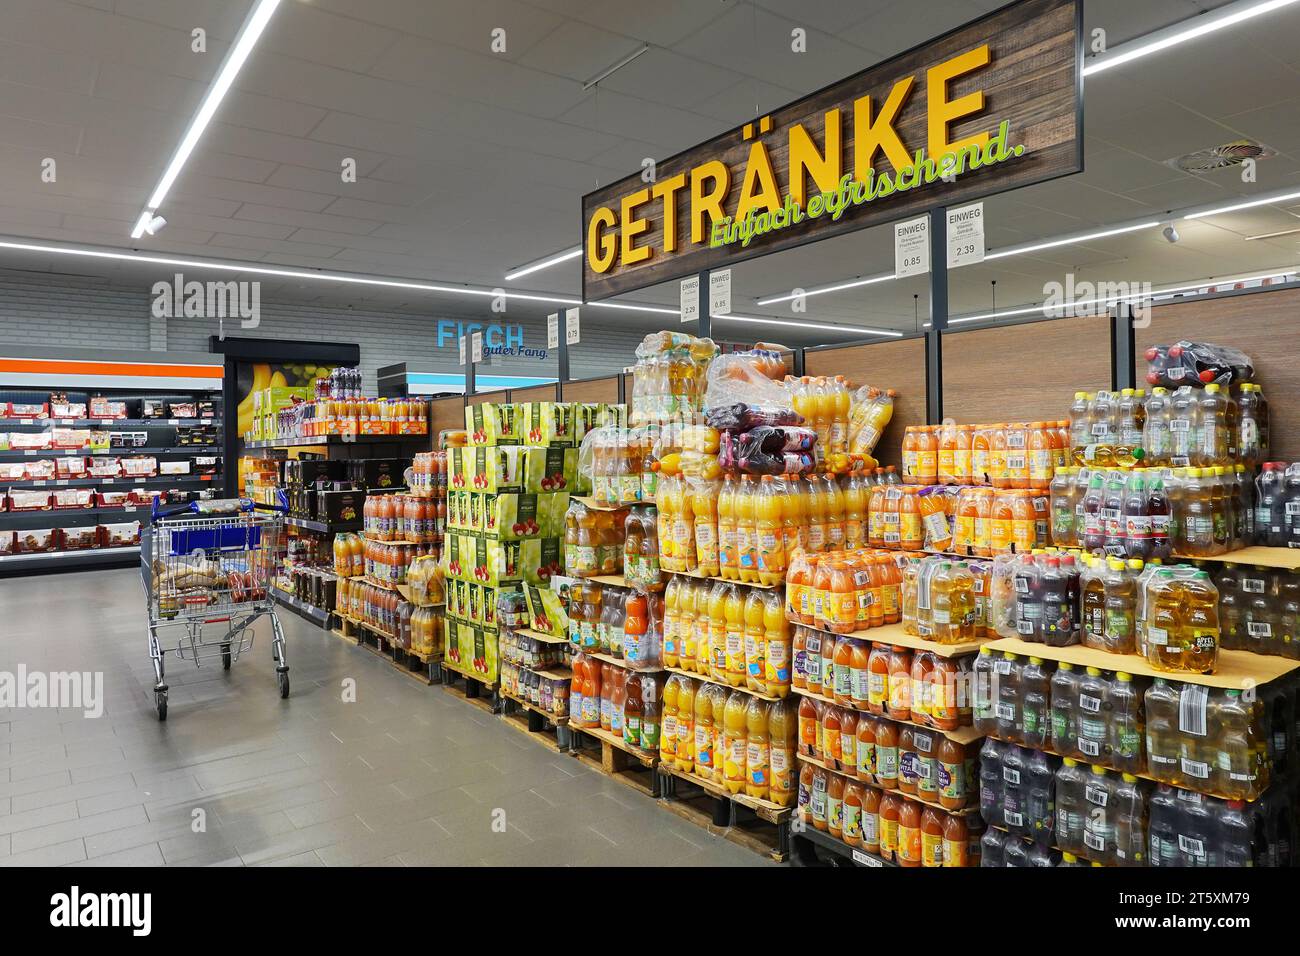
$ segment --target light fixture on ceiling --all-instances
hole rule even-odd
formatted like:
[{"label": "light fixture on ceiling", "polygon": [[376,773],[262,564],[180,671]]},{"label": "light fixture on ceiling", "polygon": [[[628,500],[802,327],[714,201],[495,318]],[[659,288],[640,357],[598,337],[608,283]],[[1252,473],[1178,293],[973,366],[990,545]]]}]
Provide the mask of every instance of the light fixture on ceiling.
[{"label": "light fixture on ceiling", "polygon": [[506,281],[512,281],[535,272],[540,271],[581,256],[582,252],[582,246],[577,246],[521,266],[507,273],[504,277]]},{"label": "light fixture on ceiling", "polygon": [[1163,226],[1161,233],[1164,239],[1171,244],[1175,244],[1179,241],[1181,237],[1174,224],[1171,220]]},{"label": "light fixture on ceiling", "polygon": [[1282,231],[1264,234],[1248,236],[1244,237],[1244,241],[1250,241],[1265,240],[1292,235],[1300,233],[1300,228],[1296,228]]},{"label": "light fixture on ceiling", "polygon": [[632,62],[650,49],[650,44],[644,42],[642,46],[587,81],[583,85],[583,92],[587,91]]},{"label": "light fixture on ceiling", "polygon": [[152,220],[210,122],[278,6],[282,0],[256,0],[220,67],[215,78],[149,199],[146,209],[131,234],[131,238],[138,239],[149,230],[145,228],[146,216]]},{"label": "light fixture on ceiling", "polygon": [[1159,221],[1144,221],[1144,222],[1117,227],[1113,227],[1093,232],[1074,234],[1056,239],[1039,242],[1034,242],[993,250],[985,255],[985,261],[1027,254],[1068,245],[1076,245],[1159,226]]},{"label": "light fixture on ceiling", "polygon": [[1300,190],[1277,194],[1275,193],[1249,200],[1206,209],[1186,214],[1181,218],[1188,220],[1223,214],[1256,207],[1294,200],[1300,200]]},{"label": "light fixture on ceiling", "polygon": [[857,335],[871,335],[891,337],[900,337],[904,334],[900,331],[860,327],[790,320],[732,313],[724,315],[712,315],[711,318],[715,321],[731,320],[740,322],[768,324],[834,331]]},{"label": "light fixture on ceiling", "polygon": [[823,294],[855,288],[886,281],[892,281],[897,277],[892,273],[883,273],[878,275],[861,278],[806,290],[800,293],[776,296],[758,300],[756,304],[762,306],[793,300],[801,297],[805,298]]},{"label": "light fixture on ceiling", "polygon": [[1084,64],[1082,72],[1085,76],[1104,71],[1200,37],[1291,5],[1298,0],[1239,0],[1212,12],[1204,13],[1119,45]]}]

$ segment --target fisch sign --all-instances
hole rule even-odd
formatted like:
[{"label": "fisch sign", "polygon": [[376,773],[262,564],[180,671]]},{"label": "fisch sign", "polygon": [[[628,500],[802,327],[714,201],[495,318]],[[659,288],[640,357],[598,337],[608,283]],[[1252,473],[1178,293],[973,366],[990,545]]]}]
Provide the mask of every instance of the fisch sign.
[{"label": "fisch sign", "polygon": [[1083,170],[1081,7],[1079,0],[1022,0],[658,164],[653,183],[635,174],[583,198],[583,299],[591,301],[821,239],[913,216],[938,205],[951,205]]}]

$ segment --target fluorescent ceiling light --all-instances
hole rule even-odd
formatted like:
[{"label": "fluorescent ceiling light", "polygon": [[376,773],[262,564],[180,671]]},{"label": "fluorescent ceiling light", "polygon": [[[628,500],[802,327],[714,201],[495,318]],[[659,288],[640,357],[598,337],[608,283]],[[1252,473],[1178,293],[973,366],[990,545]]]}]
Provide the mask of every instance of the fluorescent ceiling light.
[{"label": "fluorescent ceiling light", "polygon": [[210,122],[278,6],[282,0],[257,0],[221,65],[217,75],[152,194],[144,214],[130,235],[136,240],[144,233],[144,216],[151,217],[160,208],[166,196]]},{"label": "fluorescent ceiling light", "polygon": [[578,257],[582,255],[582,247],[578,246],[525,265],[507,273],[504,277],[506,281],[512,281],[516,279]]},{"label": "fluorescent ceiling light", "polygon": [[1255,199],[1186,214],[1181,218],[1188,220],[1207,217],[1265,205],[1274,204],[1300,198],[1300,190],[1282,194],[1274,194]]},{"label": "fluorescent ceiling light", "polygon": [[628,310],[667,315],[680,316],[680,310],[667,307],[631,304],[626,303],[606,302],[585,302],[585,306]]},{"label": "fluorescent ceiling light", "polygon": [[828,330],[852,334],[885,336],[892,337],[901,337],[904,333],[892,330],[885,330],[863,327],[827,324],[745,315],[732,313],[724,315],[711,315],[712,320],[732,320],[742,322],[772,324],[777,325]]},{"label": "fluorescent ceiling light", "polygon": [[1300,228],[1271,233],[1244,237],[1244,241],[1249,241],[1264,240],[1286,236],[1300,233]]},{"label": "fluorescent ceiling light", "polygon": [[1247,2],[1243,0],[1215,11],[1197,16],[1120,45],[1085,64],[1081,73],[1085,76],[1113,68],[1137,59],[1291,5],[1297,0],[1266,0],[1262,2]]},{"label": "fluorescent ceiling light", "polygon": [[763,306],[781,302],[789,301],[802,297],[807,297],[864,286],[885,281],[890,281],[896,278],[893,273],[888,273],[806,290],[802,293],[770,297],[765,299],[758,300],[756,304]]},{"label": "fluorescent ceiling light", "polygon": [[1006,248],[987,253],[984,257],[985,261],[1012,256],[1029,254],[1035,252],[1067,245],[1080,244],[1108,237],[1160,226],[1160,221],[1148,221],[1137,224],[1112,228],[1090,233],[1067,236],[1059,239]]},{"label": "fluorescent ceiling light", "polygon": [[583,91],[585,92],[635,60],[650,49],[650,44],[644,42],[642,46],[587,81],[583,85]]}]

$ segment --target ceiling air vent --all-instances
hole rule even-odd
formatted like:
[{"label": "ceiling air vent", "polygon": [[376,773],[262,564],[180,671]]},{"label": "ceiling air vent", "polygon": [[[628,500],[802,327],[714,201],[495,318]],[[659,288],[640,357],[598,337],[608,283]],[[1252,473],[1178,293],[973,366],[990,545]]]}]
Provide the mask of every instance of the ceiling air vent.
[{"label": "ceiling air vent", "polygon": [[1247,159],[1265,159],[1275,155],[1276,150],[1249,139],[1243,139],[1183,155],[1166,161],[1168,165],[1189,173],[1203,173],[1239,165]]}]

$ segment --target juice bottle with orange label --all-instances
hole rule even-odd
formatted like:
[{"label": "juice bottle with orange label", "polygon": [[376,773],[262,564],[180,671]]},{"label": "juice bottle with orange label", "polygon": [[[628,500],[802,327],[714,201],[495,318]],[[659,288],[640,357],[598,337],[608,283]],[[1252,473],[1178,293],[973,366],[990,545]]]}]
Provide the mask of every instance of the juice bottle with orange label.
[{"label": "juice bottle with orange label", "polygon": [[717,506],[718,553],[720,576],[729,580],[739,580],[739,560],[737,554],[736,484],[729,474],[724,480],[718,495]]},{"label": "juice bottle with orange label", "polygon": [[842,753],[841,718],[842,711],[839,707],[832,705],[825,705],[821,710],[820,757],[832,767],[839,768]]},{"label": "juice bottle with orange label", "polygon": [[866,545],[867,505],[869,490],[862,472],[855,469],[846,479],[843,486],[844,512],[844,548],[851,551],[861,549]]},{"label": "juice bottle with orange label", "polygon": [[718,678],[733,687],[743,686],[745,682],[744,629],[744,594],[747,590],[735,585],[728,585],[724,608],[725,633],[722,673]]},{"label": "juice bottle with orange label", "polygon": [[1012,502],[1012,533],[1011,538],[1012,550],[1021,553],[1032,551],[1037,545],[1038,531],[1038,517],[1034,504],[1034,491],[1019,491],[1014,494]]},{"label": "juice bottle with orange label", "polygon": [[1049,489],[1056,465],[1057,457],[1057,443],[1053,423],[1043,422],[1034,422],[1029,425],[1028,444],[1029,468],[1027,488],[1043,491]]},{"label": "juice bottle with orange label", "polygon": [[689,479],[691,509],[694,525],[693,532],[697,571],[702,576],[718,576],[720,572],[718,541],[718,498],[720,487],[718,482],[695,479]]},{"label": "juice bottle with orange label", "polygon": [[898,812],[898,847],[896,855],[897,864],[904,867],[919,867],[921,863],[921,805],[913,800],[903,800]]},{"label": "juice bottle with orange label", "polygon": [[988,482],[992,487],[1000,489],[1010,487],[1007,472],[1007,458],[1008,454],[1007,439],[1007,423],[997,423],[990,427],[990,439],[987,470],[988,474]]},{"label": "juice bottle with orange label", "polygon": [[816,757],[820,755],[818,741],[820,737],[821,706],[819,701],[807,696],[800,698],[797,714],[798,738],[798,748],[800,754]]},{"label": "juice bottle with orange label", "polygon": [[807,490],[805,499],[808,534],[808,551],[816,555],[828,549],[827,522],[827,504],[822,486],[817,475],[809,475],[800,480]]},{"label": "juice bottle with orange label", "polygon": [[885,645],[873,644],[868,657],[868,691],[867,710],[874,714],[884,715],[888,700],[889,678],[889,651]]},{"label": "juice bottle with orange label", "polygon": [[727,637],[727,621],[726,608],[729,596],[736,586],[721,582],[716,582],[710,591],[707,605],[708,613],[708,640],[701,639],[697,657],[697,672],[713,680],[724,681]]},{"label": "juice bottle with orange label", "polygon": [[877,562],[882,571],[883,624],[888,625],[897,623],[901,621],[902,587],[903,578],[901,566],[892,558],[888,556],[879,556]]},{"label": "juice bottle with orange label", "polygon": [[771,704],[768,714],[768,732],[770,755],[770,779],[769,798],[783,808],[794,805],[797,792],[795,745],[797,730],[794,718],[794,708],[790,699]]},{"label": "juice bottle with orange label", "polygon": [[905,721],[910,720],[911,714],[910,698],[911,686],[911,653],[907,648],[895,645],[890,648],[888,660],[888,697],[885,710],[886,716]]},{"label": "juice bottle with orange label", "polygon": [[990,466],[990,458],[992,446],[993,430],[991,425],[972,426],[971,453],[972,457],[971,474],[971,484],[978,485],[987,485],[991,483]]},{"label": "juice bottle with orange label", "polygon": [[831,561],[825,556],[821,556],[815,562],[813,568],[811,592],[811,607],[814,626],[828,630],[833,610],[831,593],[832,574]]},{"label": "juice bottle with orange label", "polygon": [[992,495],[992,504],[988,523],[989,531],[989,548],[994,555],[1011,552],[1013,524],[1013,506],[1016,496],[1013,491],[999,490]]},{"label": "juice bottle with orange label", "polygon": [[747,724],[746,711],[749,698],[739,691],[733,691],[727,698],[724,711],[724,752],[722,759],[725,786],[729,793],[739,793],[744,789],[747,770]]},{"label": "juice bottle with orange label", "polygon": [[917,467],[918,483],[922,485],[934,484],[938,479],[938,426],[923,426],[918,429]]},{"label": "juice bottle with orange label", "polygon": [[785,616],[782,598],[777,591],[761,592],[764,647],[763,659],[764,667],[763,683],[765,688],[764,692],[771,696],[784,697],[789,693],[792,677],[792,645],[789,623]]},{"label": "juice bottle with orange label", "polygon": [[1010,423],[1005,427],[1006,441],[1006,480],[1003,487],[1020,489],[1029,487],[1030,468],[1029,453],[1029,426],[1024,423]]},{"label": "juice bottle with orange label", "polygon": [[956,430],[953,457],[953,473],[956,485],[968,485],[972,483],[972,449],[973,427],[968,425],[957,425]]},{"label": "juice bottle with orange label", "polygon": [[766,800],[770,797],[771,745],[769,733],[769,704],[758,697],[749,697],[745,713],[746,725],[745,794],[756,799]]},{"label": "juice bottle with orange label", "polygon": [[[829,603],[830,613],[826,624],[827,630],[844,635],[857,629],[857,592],[852,571],[845,561],[837,559],[830,563],[830,590]],[[847,670],[844,679],[847,681]]]},{"label": "juice bottle with orange label", "polygon": [[800,492],[801,483],[796,476],[780,476],[773,481],[780,504],[780,528],[783,548],[787,567],[797,549],[806,547],[806,543],[802,541],[802,535],[806,533],[804,524],[805,520],[805,498]]},{"label": "juice bottle with orange label", "polygon": [[759,579],[757,551],[757,519],[755,485],[750,475],[743,475],[735,499],[736,525],[736,550],[739,579],[742,583],[757,583]]},{"label": "juice bottle with orange label", "polygon": [[921,518],[925,547],[932,550],[943,551],[952,551],[954,543],[946,508],[948,499],[941,489],[932,487],[919,490],[918,501]]},{"label": "juice bottle with orange label", "polygon": [[921,815],[920,836],[921,866],[926,867],[942,867],[944,863],[944,834],[943,819],[947,815],[927,806]]},{"label": "juice bottle with orange label", "polygon": [[886,546],[885,539],[885,525],[884,516],[887,487],[883,484],[875,484],[871,486],[867,500],[867,521],[866,544],[871,547],[882,548]]},{"label": "juice bottle with orange label", "polygon": [[965,556],[973,554],[976,540],[977,500],[977,489],[964,489],[957,495],[952,548],[953,552]]},{"label": "juice bottle with orange label", "polygon": [[907,489],[900,498],[898,511],[899,525],[899,547],[904,550],[919,550],[923,547],[924,539],[917,489]]},{"label": "juice bottle with orange label", "polygon": [[918,467],[920,448],[919,433],[918,426],[907,426],[904,433],[901,448],[903,483],[908,485],[921,483],[918,477]]},{"label": "juice bottle with orange label", "polygon": [[750,587],[744,597],[743,612],[744,630],[743,634],[744,678],[743,686],[760,693],[767,693],[765,678],[765,656],[767,644],[765,634],[763,592]]},{"label": "juice bottle with orange label", "polygon": [[845,541],[845,502],[843,492],[834,474],[825,474],[819,479],[825,503],[826,549],[834,551],[843,550]]},{"label": "juice bottle with orange label", "polygon": [[786,554],[782,523],[782,513],[785,496],[773,476],[764,475],[761,479],[755,506],[755,522],[757,565],[757,577],[759,582],[765,585],[777,585],[784,579],[786,571]]},{"label": "juice bottle with orange label", "polygon": [[812,624],[810,586],[811,588],[811,561],[804,551],[800,550],[793,553],[788,570],[785,592],[785,606],[788,619],[801,624]]},{"label": "juice bottle with orange label", "polygon": [[958,426],[952,422],[946,422],[938,428],[937,473],[938,483],[947,485],[958,483],[955,457],[957,444]]},{"label": "juice bottle with orange label", "polygon": [[993,554],[991,543],[992,531],[992,513],[995,491],[991,488],[980,488],[976,496],[976,514],[974,527],[975,533],[974,554],[987,557]]}]

